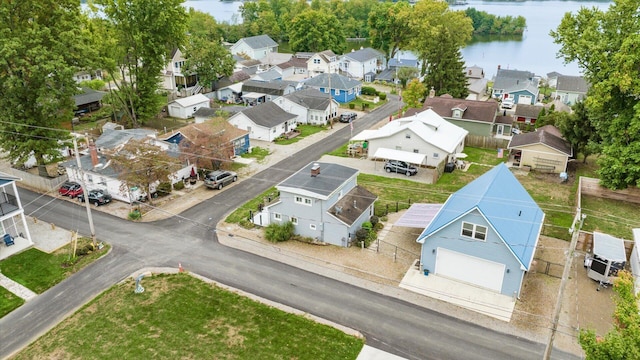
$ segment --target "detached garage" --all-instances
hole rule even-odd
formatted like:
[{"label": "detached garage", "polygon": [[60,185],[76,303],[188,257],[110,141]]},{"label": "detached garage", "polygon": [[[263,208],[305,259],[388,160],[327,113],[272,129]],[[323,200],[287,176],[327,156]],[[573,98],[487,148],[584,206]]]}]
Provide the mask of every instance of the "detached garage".
[{"label": "detached garage", "polygon": [[210,101],[207,97],[202,94],[198,94],[191,96],[177,99],[168,105],[168,111],[170,116],[183,119],[187,119],[193,117],[196,111],[201,108],[210,108]]},{"label": "detached garage", "polygon": [[505,264],[498,263],[473,256],[453,251],[443,248],[438,248],[436,253],[435,274],[470,284],[475,285],[495,291],[500,292],[502,288],[503,280],[503,276],[505,272]]}]

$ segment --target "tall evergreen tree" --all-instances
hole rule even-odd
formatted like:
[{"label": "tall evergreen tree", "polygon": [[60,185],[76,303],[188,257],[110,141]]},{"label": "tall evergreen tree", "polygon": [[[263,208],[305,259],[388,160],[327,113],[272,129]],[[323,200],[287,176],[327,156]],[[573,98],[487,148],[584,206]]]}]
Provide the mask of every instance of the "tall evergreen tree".
[{"label": "tall evergreen tree", "polygon": [[465,72],[465,64],[459,47],[454,46],[450,40],[448,32],[444,29],[434,36],[439,40],[437,46],[425,52],[428,60],[424,81],[425,87],[429,89],[433,88],[438,96],[444,94],[448,94],[456,98],[465,98],[469,95],[468,82]]},{"label": "tall evergreen tree", "polygon": [[23,0],[21,1],[3,1],[0,7],[0,99],[2,114],[0,121],[0,140],[9,160],[18,163],[25,163],[33,154],[42,175],[46,175],[45,164],[61,159],[61,142],[69,139],[68,132],[60,131],[62,122],[71,121],[75,104],[72,97],[78,90],[72,75],[87,67],[92,56],[90,42],[85,26],[86,22],[81,14],[78,0]]}]

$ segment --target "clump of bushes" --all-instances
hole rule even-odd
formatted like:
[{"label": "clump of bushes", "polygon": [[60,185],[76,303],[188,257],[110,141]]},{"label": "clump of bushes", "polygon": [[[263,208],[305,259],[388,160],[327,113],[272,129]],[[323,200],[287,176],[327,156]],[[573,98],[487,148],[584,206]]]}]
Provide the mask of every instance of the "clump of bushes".
[{"label": "clump of bushes", "polygon": [[128,216],[129,220],[134,220],[132,221],[138,220],[140,219],[142,215],[139,209],[135,209],[130,212],[129,212]]},{"label": "clump of bushes", "polygon": [[179,181],[173,185],[173,188],[176,190],[181,190],[185,188],[185,184],[184,181]]},{"label": "clump of bushes", "polygon": [[353,110],[355,107],[355,103],[349,103],[348,106],[349,104],[349,109]]},{"label": "clump of bushes", "polygon": [[170,182],[163,182],[159,184],[156,189],[156,194],[157,192],[158,196],[164,196],[170,194],[172,190],[172,186]]},{"label": "clump of bushes", "polygon": [[87,255],[94,251],[94,248],[92,244],[88,244],[80,248],[76,249],[76,256],[82,256]]},{"label": "clump of bushes", "polygon": [[294,225],[290,221],[280,224],[276,223],[272,223],[265,228],[265,237],[268,241],[273,242],[281,242],[289,240],[294,236]]},{"label": "clump of bushes", "polygon": [[379,97],[381,101],[385,101],[387,97],[387,94],[385,93],[379,93]]},{"label": "clump of bushes", "polygon": [[363,86],[361,90],[361,94],[363,95],[367,95],[374,96],[378,95],[378,91],[374,88],[373,87]]}]

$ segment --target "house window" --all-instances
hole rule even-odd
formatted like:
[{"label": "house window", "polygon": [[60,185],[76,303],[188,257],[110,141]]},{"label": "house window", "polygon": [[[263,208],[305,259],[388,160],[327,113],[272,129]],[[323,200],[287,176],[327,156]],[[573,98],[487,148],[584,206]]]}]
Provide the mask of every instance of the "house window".
[{"label": "house window", "polygon": [[316,230],[316,225],[314,224],[310,224],[310,229],[312,230]]},{"label": "house window", "polygon": [[334,89],[334,95],[340,95],[340,90],[338,89]]},{"label": "house window", "polygon": [[439,158],[439,153],[433,153],[433,158]]},{"label": "house window", "polygon": [[87,180],[89,183],[93,183],[93,179],[92,175],[88,174],[87,175]]},{"label": "house window", "polygon": [[419,149],[414,149],[413,152],[415,153],[419,153]]},{"label": "house window", "polygon": [[411,135],[412,134],[408,133],[406,134],[405,135],[406,140],[407,139],[411,139]]},{"label": "house window", "polygon": [[323,92],[325,93],[329,93],[329,89],[327,88],[323,88]]},{"label": "house window", "polygon": [[313,59],[313,63],[316,64],[320,64],[320,59]]},{"label": "house window", "polygon": [[486,241],[487,227],[470,223],[464,222],[462,224],[462,236],[469,237],[473,238],[477,240]]},{"label": "house window", "polygon": [[295,203],[302,204],[309,206],[313,205],[311,199],[302,197],[300,196],[295,196]]},{"label": "house window", "polygon": [[274,219],[277,221],[281,221],[282,219],[282,215],[279,213],[274,213]]},{"label": "house window", "polygon": [[402,147],[400,146],[395,146],[395,149],[398,150],[402,150]]},{"label": "house window", "polygon": [[297,225],[298,225],[298,219],[295,217],[291,217],[291,220],[292,224]]},{"label": "house window", "polygon": [[453,115],[454,118],[461,118],[461,111],[459,110],[454,110]]}]

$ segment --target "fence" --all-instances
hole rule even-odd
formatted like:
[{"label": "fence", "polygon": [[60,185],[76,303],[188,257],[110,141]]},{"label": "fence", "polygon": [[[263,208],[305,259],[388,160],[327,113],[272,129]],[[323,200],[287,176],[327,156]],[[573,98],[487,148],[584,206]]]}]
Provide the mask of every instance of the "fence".
[{"label": "fence", "polygon": [[502,148],[506,148],[509,142],[508,140],[504,139],[497,138],[485,136],[475,135],[467,135],[465,139],[465,146],[485,148],[494,149]]},{"label": "fence", "polygon": [[635,188],[630,188],[622,190],[611,190],[604,187],[599,184],[599,179],[584,177],[580,177],[580,190],[582,195],[588,195],[601,198],[604,198],[640,204],[640,190]]},{"label": "fence", "polygon": [[563,264],[554,263],[544,260],[535,257],[532,267],[533,272],[540,273],[557,278],[561,279],[563,274],[564,266]]},{"label": "fence", "polygon": [[378,239],[370,247],[370,249],[374,250],[379,254],[392,258],[396,262],[404,264],[410,265],[414,263],[416,259],[420,259],[420,254],[411,251],[400,247],[397,245]]},{"label": "fence", "polygon": [[13,176],[21,178],[21,181],[17,182],[18,185],[22,186],[39,191],[44,192],[49,192],[54,190],[62,183],[68,179],[68,175],[62,175],[55,178],[47,178],[36,175],[10,167],[6,167],[1,170]]}]

